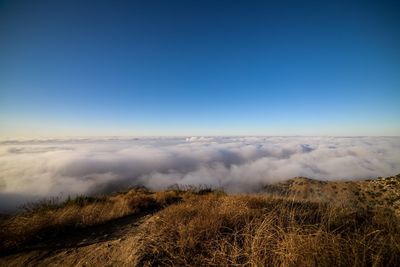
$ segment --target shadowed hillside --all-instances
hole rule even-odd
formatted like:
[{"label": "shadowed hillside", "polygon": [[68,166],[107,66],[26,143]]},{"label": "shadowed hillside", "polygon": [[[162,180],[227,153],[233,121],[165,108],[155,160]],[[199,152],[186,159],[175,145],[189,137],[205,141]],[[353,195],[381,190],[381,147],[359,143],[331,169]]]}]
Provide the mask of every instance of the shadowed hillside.
[{"label": "shadowed hillside", "polygon": [[9,266],[33,265],[94,266],[112,265],[127,266],[165,265],[170,266],[231,266],[235,265],[256,266],[400,266],[400,260],[400,175],[392,177],[360,181],[327,182],[301,178],[295,178],[281,183],[265,186],[263,194],[231,195],[205,187],[200,188],[176,186],[164,192],[152,192],[143,188],[132,189],[128,191],[100,197],[80,197],[59,203],[54,200],[28,205],[24,212],[3,219],[0,230],[1,252],[0,265]]}]

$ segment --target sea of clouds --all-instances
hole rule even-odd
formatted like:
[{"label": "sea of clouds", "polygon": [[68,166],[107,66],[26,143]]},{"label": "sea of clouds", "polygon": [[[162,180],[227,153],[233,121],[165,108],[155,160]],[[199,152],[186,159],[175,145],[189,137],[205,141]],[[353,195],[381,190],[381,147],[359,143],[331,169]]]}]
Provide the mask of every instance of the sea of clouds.
[{"label": "sea of clouds", "polygon": [[12,140],[0,142],[0,212],[11,211],[23,203],[46,197],[58,196],[65,197],[69,195],[106,193],[134,185],[143,185],[153,189],[163,189],[173,184],[196,185],[202,184],[225,188],[229,192],[255,192],[266,184],[301,176],[324,180],[361,179],[400,174],[400,137],[159,137],[155,138],[145,137],[143,138],[89,138],[30,140]]}]

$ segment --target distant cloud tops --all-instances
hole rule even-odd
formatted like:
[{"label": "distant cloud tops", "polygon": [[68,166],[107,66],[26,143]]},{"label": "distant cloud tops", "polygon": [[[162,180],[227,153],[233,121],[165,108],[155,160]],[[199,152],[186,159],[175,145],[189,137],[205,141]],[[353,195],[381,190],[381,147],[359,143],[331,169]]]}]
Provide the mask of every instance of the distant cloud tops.
[{"label": "distant cloud tops", "polygon": [[193,185],[204,184],[223,187],[230,192],[253,192],[258,190],[262,185],[299,176],[329,180],[340,179],[358,179],[392,175],[400,173],[400,137],[198,137],[176,138],[168,137],[146,138],[93,138],[77,139],[17,140],[0,142],[0,211],[10,210],[23,203],[44,197],[102,193],[133,185],[144,185],[154,189],[162,189],[173,184],[182,184]]}]

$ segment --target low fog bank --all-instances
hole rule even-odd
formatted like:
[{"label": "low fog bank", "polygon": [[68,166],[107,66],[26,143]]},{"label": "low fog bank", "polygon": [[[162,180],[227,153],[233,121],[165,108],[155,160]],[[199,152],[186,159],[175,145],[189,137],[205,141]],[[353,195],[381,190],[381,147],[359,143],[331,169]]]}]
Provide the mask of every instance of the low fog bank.
[{"label": "low fog bank", "polygon": [[325,180],[352,179],[361,179],[400,174],[400,137],[188,137],[186,138],[129,138],[75,139],[19,140],[0,142],[0,212],[11,210],[22,203],[44,197],[104,193],[135,185],[143,185],[153,189],[162,189],[174,184],[196,185],[205,184],[224,188],[230,192],[253,192],[259,190],[262,185],[301,176]]}]

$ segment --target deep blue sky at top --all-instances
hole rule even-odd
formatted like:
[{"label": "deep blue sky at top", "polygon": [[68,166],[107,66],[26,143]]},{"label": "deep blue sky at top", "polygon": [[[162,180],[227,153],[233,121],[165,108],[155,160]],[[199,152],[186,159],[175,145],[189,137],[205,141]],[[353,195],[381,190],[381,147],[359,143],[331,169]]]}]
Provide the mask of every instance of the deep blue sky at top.
[{"label": "deep blue sky at top", "polygon": [[0,1],[0,136],[70,135],[266,135],[400,135],[400,1],[137,1],[13,1]]}]

